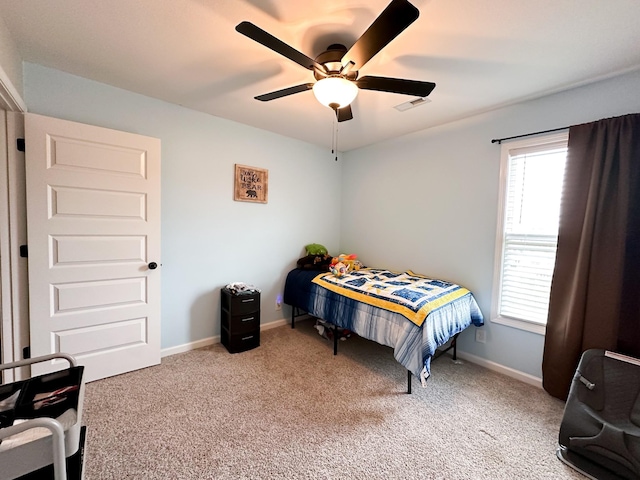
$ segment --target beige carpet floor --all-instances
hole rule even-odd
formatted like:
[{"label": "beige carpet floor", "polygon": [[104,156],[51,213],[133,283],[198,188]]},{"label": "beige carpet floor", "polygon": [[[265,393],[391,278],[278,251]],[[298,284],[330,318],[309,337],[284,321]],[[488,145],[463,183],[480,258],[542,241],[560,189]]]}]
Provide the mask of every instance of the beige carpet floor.
[{"label": "beige carpet floor", "polygon": [[564,404],[541,390],[467,362],[455,363],[446,355],[434,361],[431,378],[424,390],[414,378],[412,395],[406,394],[406,370],[394,360],[391,349],[354,336],[341,344],[338,356],[332,356],[332,344],[318,335],[311,320],[298,322],[295,330],[284,326],[262,332],[261,347],[232,356],[221,344],[162,359],[162,365],[87,384],[84,419],[88,427],[85,479],[430,479],[584,479],[555,458],[555,447]]}]

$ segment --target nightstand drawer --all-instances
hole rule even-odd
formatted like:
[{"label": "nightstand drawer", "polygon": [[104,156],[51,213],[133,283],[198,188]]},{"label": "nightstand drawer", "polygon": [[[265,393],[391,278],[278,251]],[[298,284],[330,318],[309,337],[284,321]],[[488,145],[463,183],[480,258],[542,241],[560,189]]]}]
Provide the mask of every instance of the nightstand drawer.
[{"label": "nightstand drawer", "polygon": [[240,295],[231,297],[231,312],[235,315],[241,315],[247,313],[256,312],[260,310],[260,294],[254,295]]},{"label": "nightstand drawer", "polygon": [[239,334],[247,332],[252,332],[259,331],[260,325],[260,311],[242,315],[235,315],[230,317],[229,324],[229,329],[233,335]]},{"label": "nightstand drawer", "polygon": [[222,342],[230,353],[237,353],[249,350],[258,347],[260,344],[260,331],[253,332],[242,334],[236,334],[229,336],[227,331],[223,327],[222,332]]},{"label": "nightstand drawer", "polygon": [[255,294],[233,295],[228,294],[222,296],[222,308],[229,311],[233,316],[238,315],[243,315],[249,313],[255,312],[260,310],[260,293],[253,293]]}]

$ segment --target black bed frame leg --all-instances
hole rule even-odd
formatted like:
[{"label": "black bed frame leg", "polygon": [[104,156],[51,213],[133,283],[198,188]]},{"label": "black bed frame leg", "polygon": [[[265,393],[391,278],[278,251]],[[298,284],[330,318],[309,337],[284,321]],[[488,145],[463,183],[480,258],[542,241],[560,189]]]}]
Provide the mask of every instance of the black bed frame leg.
[{"label": "black bed frame leg", "polygon": [[334,325],[333,327],[333,331],[334,349],[334,356],[337,355],[338,337],[338,331],[337,326]]},{"label": "black bed frame leg", "polygon": [[407,394],[411,394],[412,392],[412,376],[411,371],[407,370],[407,377],[408,381],[407,386]]},{"label": "black bed frame leg", "polygon": [[456,334],[453,340],[453,352],[452,357],[453,361],[456,361],[457,359],[457,337],[458,335]]},{"label": "black bed frame leg", "polygon": [[296,307],[292,307],[292,313],[291,328],[294,329],[295,327],[295,311]]}]

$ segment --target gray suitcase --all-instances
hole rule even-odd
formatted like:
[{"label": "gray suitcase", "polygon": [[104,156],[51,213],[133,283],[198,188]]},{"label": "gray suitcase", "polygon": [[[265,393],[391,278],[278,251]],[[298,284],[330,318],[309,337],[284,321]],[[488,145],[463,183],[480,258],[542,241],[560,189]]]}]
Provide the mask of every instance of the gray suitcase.
[{"label": "gray suitcase", "polygon": [[558,458],[590,478],[600,480],[617,479],[636,480],[640,479],[640,360],[600,349],[591,349],[583,353],[572,382],[565,407],[559,434]]}]

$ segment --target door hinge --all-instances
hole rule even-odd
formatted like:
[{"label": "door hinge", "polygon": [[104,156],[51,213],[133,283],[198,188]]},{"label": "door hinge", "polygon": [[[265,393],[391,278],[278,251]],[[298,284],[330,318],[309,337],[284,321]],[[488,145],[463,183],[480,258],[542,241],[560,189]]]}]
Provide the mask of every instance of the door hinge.
[{"label": "door hinge", "polygon": [[28,245],[21,245],[19,248],[20,257],[24,258],[28,258]]},{"label": "door hinge", "polygon": [[25,152],[25,139],[23,138],[17,138],[16,142],[17,144],[17,150],[21,152]]},{"label": "door hinge", "polygon": [[30,346],[28,346],[23,348],[23,359],[30,359],[31,357]]}]

